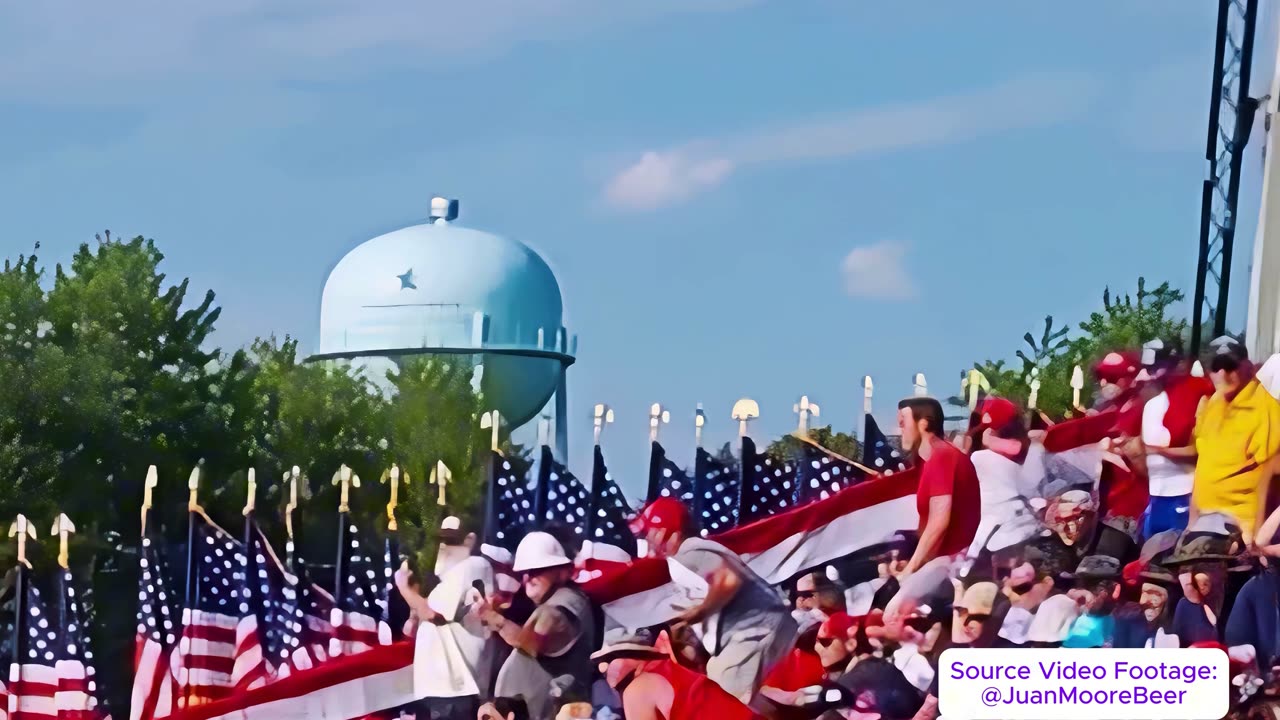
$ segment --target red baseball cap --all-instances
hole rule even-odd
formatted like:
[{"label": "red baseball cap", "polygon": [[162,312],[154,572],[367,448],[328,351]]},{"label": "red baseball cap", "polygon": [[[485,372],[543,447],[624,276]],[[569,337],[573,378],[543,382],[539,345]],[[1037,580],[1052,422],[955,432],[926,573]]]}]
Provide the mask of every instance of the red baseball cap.
[{"label": "red baseball cap", "polygon": [[1019,416],[1019,410],[1014,403],[1004,398],[996,397],[986,397],[978,408],[979,414],[978,423],[974,430],[979,433],[989,429],[999,429],[1013,421]]},{"label": "red baseball cap", "polygon": [[1122,380],[1135,378],[1141,368],[1141,356],[1137,353],[1126,351],[1122,352],[1112,352],[1103,357],[1094,367],[1094,375],[1099,381],[1116,382]]},{"label": "red baseball cap", "polygon": [[671,497],[662,497],[655,500],[647,506],[631,521],[630,526],[632,533],[638,536],[642,536],[653,530],[662,530],[668,533],[675,532],[683,533],[688,525],[689,519],[688,510],[683,502]]},{"label": "red baseball cap", "polygon": [[843,640],[848,638],[851,630],[857,628],[857,620],[843,611],[831,614],[819,627],[817,634],[819,638],[833,638]]}]

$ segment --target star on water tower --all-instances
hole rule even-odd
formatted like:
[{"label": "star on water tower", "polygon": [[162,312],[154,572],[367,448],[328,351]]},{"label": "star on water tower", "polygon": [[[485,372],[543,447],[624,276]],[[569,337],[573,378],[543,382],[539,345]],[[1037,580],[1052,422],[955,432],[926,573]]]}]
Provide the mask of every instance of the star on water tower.
[{"label": "star on water tower", "polygon": [[536,252],[518,241],[453,224],[458,215],[458,201],[435,197],[428,222],[375,237],[348,252],[330,272],[322,294],[319,352],[307,361],[337,361],[365,367],[369,377],[379,380],[403,358],[419,355],[451,355],[472,363],[487,405],[500,411],[504,423],[513,429],[533,419],[554,395],[557,453],[567,458],[566,396],[568,367],[575,362],[577,337],[570,339],[562,323],[563,307],[560,289],[551,268]]}]

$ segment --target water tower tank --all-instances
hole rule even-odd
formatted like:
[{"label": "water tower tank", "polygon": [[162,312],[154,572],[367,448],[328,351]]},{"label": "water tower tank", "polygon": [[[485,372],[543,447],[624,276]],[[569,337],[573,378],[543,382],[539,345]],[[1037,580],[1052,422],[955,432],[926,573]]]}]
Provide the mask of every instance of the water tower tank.
[{"label": "water tower tank", "polygon": [[531,420],[555,393],[575,352],[562,325],[562,297],[553,271],[536,252],[516,240],[456,225],[457,202],[434,198],[429,222],[380,235],[354,248],[339,261],[327,279],[322,296],[319,352],[312,360],[343,360],[388,365],[405,357],[424,354],[464,355],[483,366],[481,383],[487,405],[498,410],[512,428]]}]

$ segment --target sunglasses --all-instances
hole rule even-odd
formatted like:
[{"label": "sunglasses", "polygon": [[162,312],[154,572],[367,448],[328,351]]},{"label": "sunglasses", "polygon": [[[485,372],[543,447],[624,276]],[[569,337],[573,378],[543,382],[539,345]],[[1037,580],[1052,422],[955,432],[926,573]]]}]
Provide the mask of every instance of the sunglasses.
[{"label": "sunglasses", "polygon": [[798,599],[812,599],[817,595],[816,591],[797,591],[794,596]]},{"label": "sunglasses", "polygon": [[838,642],[840,640],[837,638],[831,638],[817,637],[816,640],[817,644],[823,647],[829,647]]}]

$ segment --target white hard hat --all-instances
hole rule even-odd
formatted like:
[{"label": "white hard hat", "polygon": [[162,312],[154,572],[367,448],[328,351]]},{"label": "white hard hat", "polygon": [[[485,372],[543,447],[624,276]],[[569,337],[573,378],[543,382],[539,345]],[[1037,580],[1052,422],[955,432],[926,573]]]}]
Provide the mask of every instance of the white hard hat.
[{"label": "white hard hat", "polygon": [[457,531],[461,529],[461,523],[459,518],[455,516],[449,516],[444,518],[441,524],[441,530],[446,531]]},{"label": "white hard hat", "polygon": [[514,557],[513,572],[521,573],[563,566],[573,565],[568,557],[562,545],[550,534],[543,532],[531,532],[520,541]]}]

